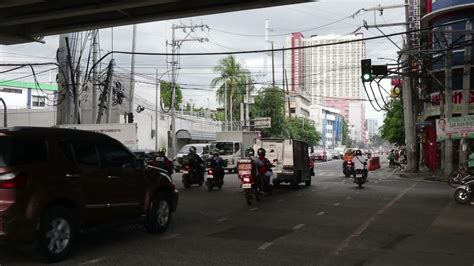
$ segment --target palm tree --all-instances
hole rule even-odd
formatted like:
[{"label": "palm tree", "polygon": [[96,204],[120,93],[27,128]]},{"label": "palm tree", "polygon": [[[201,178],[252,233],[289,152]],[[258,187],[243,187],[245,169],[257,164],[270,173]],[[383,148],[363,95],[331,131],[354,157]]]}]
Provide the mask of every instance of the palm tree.
[{"label": "palm tree", "polygon": [[224,104],[225,106],[229,106],[228,111],[231,121],[233,120],[234,106],[238,106],[243,100],[248,85],[251,84],[251,79],[248,70],[244,69],[236,60],[234,56],[230,55],[229,56],[220,60],[218,65],[213,68],[214,72],[220,75],[211,81],[211,87],[218,87],[216,94],[216,97],[219,104]]}]

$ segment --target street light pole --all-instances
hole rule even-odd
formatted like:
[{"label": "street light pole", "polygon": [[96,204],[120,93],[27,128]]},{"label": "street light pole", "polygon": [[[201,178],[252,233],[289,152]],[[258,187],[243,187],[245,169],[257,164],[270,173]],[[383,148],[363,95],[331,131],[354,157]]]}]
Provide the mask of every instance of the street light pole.
[{"label": "street light pole", "polygon": [[155,151],[158,151],[159,147],[159,143],[158,124],[158,117],[159,113],[158,111],[161,107],[160,95],[161,95],[161,78],[171,70],[169,70],[165,72],[159,77],[158,76],[158,69],[156,69],[156,84],[155,97],[156,95],[155,104]]}]

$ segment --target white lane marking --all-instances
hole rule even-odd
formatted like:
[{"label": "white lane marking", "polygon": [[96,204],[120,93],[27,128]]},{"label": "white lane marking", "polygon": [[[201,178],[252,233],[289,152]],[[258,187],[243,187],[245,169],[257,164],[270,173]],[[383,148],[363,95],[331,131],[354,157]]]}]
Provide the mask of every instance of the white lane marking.
[{"label": "white lane marking", "polygon": [[105,258],[98,258],[90,260],[80,263],[79,265],[84,265],[95,264],[105,260]]},{"label": "white lane marking", "polygon": [[227,220],[227,218],[221,218],[216,221],[218,222],[222,222]]},{"label": "white lane marking", "polygon": [[339,206],[341,204],[339,203],[334,203],[334,206]]},{"label": "white lane marking", "polygon": [[351,199],[350,195],[349,197],[346,197],[347,200]]},{"label": "white lane marking", "polygon": [[260,208],[254,207],[256,208],[251,208],[250,211],[255,211],[259,209]]},{"label": "white lane marking", "polygon": [[274,242],[268,242],[266,243],[265,243],[259,247],[258,246],[258,250],[264,250],[271,246],[273,243]]},{"label": "white lane marking", "polygon": [[320,216],[325,214],[325,212],[323,211],[320,212],[316,215]]},{"label": "white lane marking", "polygon": [[295,226],[294,225],[293,229],[296,230],[301,228],[306,225],[304,224],[299,224]]},{"label": "white lane marking", "polygon": [[319,189],[315,189],[311,190],[312,192],[321,191],[329,188],[329,186],[325,186]]},{"label": "white lane marking", "polygon": [[337,255],[348,246],[350,242],[353,238],[357,237],[363,233],[376,219],[377,217],[378,216],[382,214],[392,206],[405,195],[405,194],[416,186],[416,183],[411,186],[405,189],[401,192],[393,199],[385,205],[374,214],[367,220],[362,224],[343,241],[341,243],[338,247],[333,254]]},{"label": "white lane marking", "polygon": [[174,238],[180,235],[181,234],[173,234],[171,235],[162,237],[162,238],[159,239],[164,240],[165,240]]}]

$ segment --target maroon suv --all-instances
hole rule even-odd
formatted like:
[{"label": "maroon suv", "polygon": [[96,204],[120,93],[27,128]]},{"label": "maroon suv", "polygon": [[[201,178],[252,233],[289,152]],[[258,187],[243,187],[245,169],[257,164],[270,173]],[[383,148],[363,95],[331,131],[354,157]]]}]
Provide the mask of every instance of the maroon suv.
[{"label": "maroon suv", "polygon": [[121,143],[103,134],[73,129],[18,127],[16,128],[0,129],[0,240],[13,241],[30,241],[36,243],[37,251],[43,261],[57,261],[67,257],[79,229],[100,224],[131,219],[145,215],[145,227],[150,233],[164,232],[171,221],[171,213],[177,209],[178,193],[169,176],[154,168],[147,167],[142,160],[138,159]]}]

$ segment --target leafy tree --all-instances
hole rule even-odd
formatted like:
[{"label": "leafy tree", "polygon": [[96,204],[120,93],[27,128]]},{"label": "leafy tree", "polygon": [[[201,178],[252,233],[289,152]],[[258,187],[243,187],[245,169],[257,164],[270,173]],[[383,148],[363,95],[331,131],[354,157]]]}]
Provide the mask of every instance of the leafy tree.
[{"label": "leafy tree", "polygon": [[211,81],[211,87],[218,87],[216,94],[217,102],[228,106],[228,116],[230,120],[230,114],[235,115],[236,119],[239,115],[238,108],[241,102],[243,102],[247,89],[253,90],[253,86],[249,85],[253,83],[248,70],[245,69],[239,64],[234,56],[230,55],[220,60],[218,65],[214,67],[213,71],[219,75]]},{"label": "leafy tree", "polygon": [[400,101],[394,100],[389,104],[389,109],[386,114],[384,120],[382,127],[380,129],[381,137],[392,143],[399,145],[404,145],[405,143],[404,123],[403,108]]},{"label": "leafy tree", "polygon": [[298,139],[307,141],[311,146],[315,145],[319,142],[321,138],[321,134],[316,129],[313,121],[302,117],[297,117],[289,120],[287,125],[290,136],[294,139]]},{"label": "leafy tree", "polygon": [[[170,108],[171,104],[172,90],[172,84],[169,82],[165,81],[161,81],[160,84],[160,94],[163,104],[165,108]],[[176,95],[175,108],[179,110],[179,107],[182,102],[183,98],[181,89],[179,85],[176,85]]]},{"label": "leafy tree", "polygon": [[255,98],[255,102],[251,108],[251,118],[262,117],[271,117],[271,128],[265,129],[263,133],[265,137],[270,137],[283,136],[284,134],[288,136],[288,133],[286,129],[286,123],[284,110],[285,110],[284,106],[285,102],[284,93],[279,87],[269,87],[263,89]]}]

